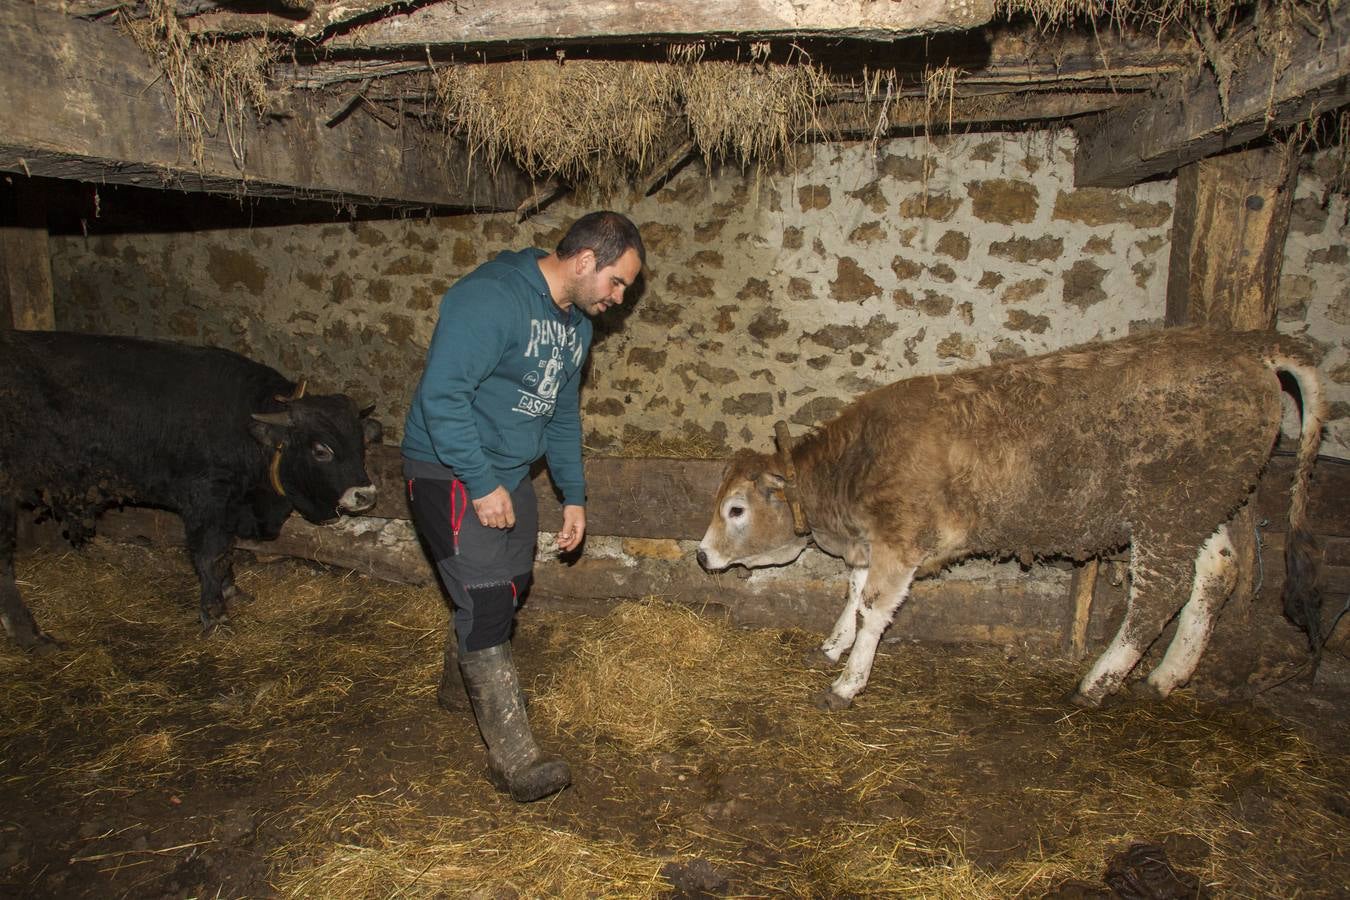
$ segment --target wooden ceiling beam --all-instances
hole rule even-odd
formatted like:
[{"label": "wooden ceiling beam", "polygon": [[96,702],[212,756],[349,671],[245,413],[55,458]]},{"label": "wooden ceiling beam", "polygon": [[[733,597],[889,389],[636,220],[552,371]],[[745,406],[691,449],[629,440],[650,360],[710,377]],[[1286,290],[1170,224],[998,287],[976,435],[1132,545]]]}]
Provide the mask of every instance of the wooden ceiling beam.
[{"label": "wooden ceiling beam", "polygon": [[1079,145],[1075,166],[1075,184],[1088,187],[1125,187],[1251,141],[1271,131],[1286,127],[1350,102],[1350,4],[1341,4],[1314,23],[1291,25],[1284,34],[1260,39],[1252,29],[1218,45],[1219,68],[1230,72],[1224,94],[1210,64],[1205,62],[1144,95],[1104,114],[1074,125]]},{"label": "wooden ceiling beam", "polygon": [[443,2],[423,6],[409,13],[391,15],[332,37],[325,45],[335,49],[353,49],[365,51],[415,50],[442,45],[472,47],[506,43],[559,45],[570,42],[627,42],[660,38],[696,41],[728,36],[743,39],[759,39],[822,36],[889,41],[905,35],[975,28],[988,22],[994,14],[994,0],[909,0],[903,3],[858,0],[658,0],[539,0],[527,4],[516,0],[471,3]]},{"label": "wooden ceiling beam", "polygon": [[514,210],[532,191],[527,180],[507,164],[490,173],[476,166],[471,176],[467,155],[420,148],[412,135],[389,128],[370,116],[350,116],[337,127],[325,127],[332,114],[300,97],[275,110],[264,125],[251,120],[238,131],[206,138],[199,166],[176,128],[173,100],[167,84],[130,39],[116,29],[42,9],[20,0],[0,0],[0,93],[7,99],[0,107],[0,170],[80,180],[221,193],[327,200],[343,204]]}]

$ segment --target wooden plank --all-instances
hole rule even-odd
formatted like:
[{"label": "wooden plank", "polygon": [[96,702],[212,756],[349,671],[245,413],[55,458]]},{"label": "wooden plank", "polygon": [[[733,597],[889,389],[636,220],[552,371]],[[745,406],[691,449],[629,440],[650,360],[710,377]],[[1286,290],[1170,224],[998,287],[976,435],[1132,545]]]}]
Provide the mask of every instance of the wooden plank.
[{"label": "wooden plank", "polygon": [[1156,90],[1092,120],[1074,125],[1079,147],[1074,169],[1076,186],[1126,187],[1149,177],[1169,173],[1189,163],[1244,144],[1271,131],[1299,122],[1350,102],[1350,5],[1342,4],[1309,23],[1290,26],[1287,33],[1260,40],[1250,29],[1221,45],[1221,57],[1234,65],[1224,98],[1209,64],[1200,64],[1186,74],[1168,80]]},{"label": "wooden plank", "polygon": [[[711,517],[711,506],[725,462],[720,460],[589,458],[584,462],[588,485],[587,519],[589,533],[599,535],[693,540],[703,537]],[[401,458],[398,447],[381,445],[369,450],[366,467],[379,492],[377,504],[369,515],[386,518],[408,518]],[[546,471],[538,471],[533,477],[540,508],[540,530],[555,531],[561,526],[561,505]]]},{"label": "wooden plank", "polygon": [[[1318,535],[1350,538],[1350,463],[1322,456],[1314,468],[1308,511],[1311,530]],[[1258,487],[1256,505],[1257,522],[1266,520],[1266,530],[1282,533],[1288,531],[1289,492],[1294,466],[1294,457],[1284,454],[1273,457]]]},{"label": "wooden plank", "polygon": [[468,48],[500,43],[553,45],[581,41],[631,42],[656,38],[713,39],[732,36],[749,39],[824,36],[888,41],[903,35],[974,28],[991,20],[994,10],[993,0],[913,0],[903,3],[854,0],[705,0],[696,4],[681,0],[596,0],[584,4],[571,0],[537,0],[531,4],[502,0],[469,4],[450,2],[429,4],[406,14],[389,16],[335,36],[324,45],[334,49],[372,51],[417,50],[444,45]]},{"label": "wooden plank", "polygon": [[[588,529],[591,534],[662,539],[697,540],[703,536],[711,518],[712,504],[726,461],[719,460],[634,459],[590,457],[584,462],[588,481]],[[1310,523],[1315,534],[1350,538],[1350,464],[1325,457],[1316,466],[1309,505]],[[367,468],[380,494],[371,516],[386,518],[408,518],[399,448],[381,444],[368,452]],[[1258,486],[1256,498],[1257,518],[1267,520],[1266,531],[1287,531],[1288,491],[1294,464],[1293,456],[1275,455]],[[541,530],[555,531],[561,524],[561,508],[545,471],[533,476],[541,511]]]},{"label": "wooden plank", "polygon": [[1092,603],[1096,588],[1100,560],[1094,558],[1087,561],[1075,571],[1071,591],[1073,598],[1073,617],[1070,633],[1070,650],[1072,659],[1080,659],[1085,655],[1087,646],[1088,627],[1091,619]]},{"label": "wooden plank", "polygon": [[508,164],[489,174],[481,165],[471,173],[467,156],[447,147],[448,157],[418,147],[414,135],[393,130],[368,115],[349,116],[338,128],[324,127],[329,113],[302,96],[281,105],[264,125],[251,121],[231,142],[223,132],[207,139],[201,166],[192,165],[190,150],[179,141],[169,88],[130,39],[112,27],[64,16],[18,0],[0,0],[0,126],[0,169],[28,174],[179,189],[417,207],[437,206],[512,211],[530,191],[527,180]]},{"label": "wooden plank", "polygon": [[13,328],[21,330],[50,330],[55,327],[52,278],[45,209],[28,179],[16,178],[13,187],[4,193],[4,213],[0,218],[0,328]]},{"label": "wooden plank", "polygon": [[1274,327],[1278,302],[1277,287],[1282,266],[1292,200],[1298,176],[1299,146],[1294,141],[1286,146],[1260,147],[1205,159],[1184,167],[1179,173],[1167,287],[1165,322],[1169,325],[1198,324],[1224,330],[1266,330]]},{"label": "wooden plank", "polygon": [[[1063,91],[1067,83],[1075,90],[1146,91],[1160,78],[1188,70],[1196,60],[1191,44],[1153,34],[1107,32],[1091,35],[1062,30],[1046,35],[1036,28],[1001,25],[975,31],[934,35],[876,44],[853,42],[845,48],[835,43],[808,51],[813,61],[836,78],[833,100],[861,100],[886,91],[880,78],[893,74],[896,82],[923,97],[926,71],[943,65],[958,69],[957,92],[982,86]],[[377,80],[376,97],[393,76],[427,71],[426,52],[399,54],[397,59],[357,57],[357,48],[331,57],[321,44],[316,59],[302,54],[290,66],[278,66],[277,76],[299,88],[311,89],[344,81]],[[634,46],[610,42],[586,45],[584,59],[634,59]],[[523,48],[506,45],[488,46],[475,54],[475,59],[519,61]],[[775,63],[790,60],[791,47],[776,48],[768,58]],[[638,58],[664,64],[663,49],[658,46]],[[398,93],[414,96],[425,85],[408,83]],[[538,50],[535,59],[548,51]]]}]

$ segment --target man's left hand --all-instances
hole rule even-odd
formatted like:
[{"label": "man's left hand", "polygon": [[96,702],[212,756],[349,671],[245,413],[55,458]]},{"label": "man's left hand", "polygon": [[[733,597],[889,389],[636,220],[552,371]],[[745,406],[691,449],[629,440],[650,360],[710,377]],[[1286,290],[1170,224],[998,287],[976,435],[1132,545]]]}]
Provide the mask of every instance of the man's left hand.
[{"label": "man's left hand", "polygon": [[574,505],[564,505],[563,510],[563,522],[562,527],[557,536],[557,545],[560,551],[569,552],[579,547],[585,535],[586,527],[586,520],[585,507]]}]

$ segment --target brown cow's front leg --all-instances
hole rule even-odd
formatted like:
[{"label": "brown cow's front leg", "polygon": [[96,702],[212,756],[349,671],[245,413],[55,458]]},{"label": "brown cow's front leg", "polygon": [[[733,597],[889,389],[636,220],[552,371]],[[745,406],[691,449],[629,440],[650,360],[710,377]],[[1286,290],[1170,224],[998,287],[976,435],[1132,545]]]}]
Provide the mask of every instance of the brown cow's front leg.
[{"label": "brown cow's front leg", "polygon": [[867,582],[868,567],[859,567],[850,570],[848,595],[845,606],[830,635],[819,649],[829,664],[838,662],[844,652],[848,651],[854,644],[857,628],[857,619],[862,593]]},{"label": "brown cow's front leg", "polygon": [[854,697],[866,686],[881,636],[908,595],[918,565],[905,562],[889,553],[875,549],[864,586],[860,592],[859,611],[861,619],[845,670],[836,678],[830,689],[818,698],[817,705],[825,709],[837,710],[849,707]]}]

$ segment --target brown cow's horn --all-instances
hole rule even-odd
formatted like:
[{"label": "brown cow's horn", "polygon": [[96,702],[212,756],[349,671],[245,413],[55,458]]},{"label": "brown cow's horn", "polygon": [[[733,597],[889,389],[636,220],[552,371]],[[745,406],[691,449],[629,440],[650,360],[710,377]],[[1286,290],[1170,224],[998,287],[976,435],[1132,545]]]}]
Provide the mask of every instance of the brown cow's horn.
[{"label": "brown cow's horn", "polygon": [[780,420],[774,426],[775,440],[784,465],[784,495],[792,514],[794,532],[798,535],[805,535],[811,532],[797,492],[797,475],[791,453],[792,441],[787,422]]}]

